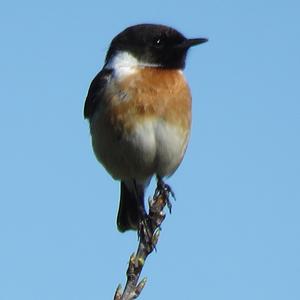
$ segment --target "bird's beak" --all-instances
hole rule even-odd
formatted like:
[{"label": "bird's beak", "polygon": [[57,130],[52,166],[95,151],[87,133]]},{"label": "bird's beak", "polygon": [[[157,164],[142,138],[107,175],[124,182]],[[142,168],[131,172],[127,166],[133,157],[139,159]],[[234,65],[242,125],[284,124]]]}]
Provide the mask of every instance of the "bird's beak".
[{"label": "bird's beak", "polygon": [[207,42],[209,40],[206,38],[197,38],[193,39],[187,39],[182,42],[179,46],[180,47],[188,49],[189,48],[193,46],[199,45]]}]

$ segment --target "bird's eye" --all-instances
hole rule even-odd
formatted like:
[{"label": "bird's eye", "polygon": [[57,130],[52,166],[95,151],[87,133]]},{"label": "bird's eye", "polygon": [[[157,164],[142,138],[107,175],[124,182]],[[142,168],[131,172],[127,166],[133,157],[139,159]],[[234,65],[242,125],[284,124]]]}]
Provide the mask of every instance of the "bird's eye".
[{"label": "bird's eye", "polygon": [[154,38],[153,45],[154,47],[158,47],[158,48],[163,46],[163,39],[161,38],[156,38],[155,40]]}]

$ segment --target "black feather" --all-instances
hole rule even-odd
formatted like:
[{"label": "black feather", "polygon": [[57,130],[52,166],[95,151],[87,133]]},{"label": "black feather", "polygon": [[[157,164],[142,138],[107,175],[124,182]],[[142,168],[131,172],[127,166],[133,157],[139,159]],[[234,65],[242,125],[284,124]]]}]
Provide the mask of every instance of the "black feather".
[{"label": "black feather", "polygon": [[96,110],[97,107],[103,97],[103,94],[105,90],[106,84],[112,72],[112,70],[108,69],[102,69],[96,76],[91,83],[85,103],[84,108],[84,118],[86,118],[91,119]]},{"label": "black feather", "polygon": [[144,186],[138,186],[135,182],[132,189],[128,188],[124,182],[121,182],[121,189],[119,209],[117,218],[117,222],[118,230],[122,232],[129,230],[138,230],[139,224],[141,220],[145,215],[146,213],[144,205]]}]

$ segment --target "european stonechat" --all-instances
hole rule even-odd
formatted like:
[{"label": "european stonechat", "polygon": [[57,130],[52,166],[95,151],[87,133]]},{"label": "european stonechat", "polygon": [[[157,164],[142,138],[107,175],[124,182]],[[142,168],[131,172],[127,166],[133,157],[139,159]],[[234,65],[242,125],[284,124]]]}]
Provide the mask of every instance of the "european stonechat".
[{"label": "european stonechat", "polygon": [[142,220],[147,216],[144,204],[144,192],[154,174],[159,184],[163,184],[163,178],[172,175],[182,161],[189,140],[191,121],[191,93],[183,74],[187,52],[189,48],[206,42],[206,38],[189,39],[175,29],[163,25],[147,24],[141,24],[129,27],[117,35],[112,41],[106,56],[104,67],[93,80],[89,89],[84,108],[84,117],[89,120],[93,149],[96,156],[99,161],[113,178],[121,182],[120,202],[117,220],[118,229],[122,232],[132,229],[137,230]]}]

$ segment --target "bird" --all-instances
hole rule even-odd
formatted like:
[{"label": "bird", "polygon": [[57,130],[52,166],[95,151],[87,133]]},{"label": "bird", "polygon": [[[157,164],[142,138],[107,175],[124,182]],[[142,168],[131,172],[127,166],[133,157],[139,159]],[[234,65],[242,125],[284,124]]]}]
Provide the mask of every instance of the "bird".
[{"label": "bird", "polygon": [[157,186],[170,188],[163,181],[174,173],[182,161],[188,144],[191,126],[191,92],[183,73],[188,51],[191,47],[207,42],[208,38],[186,38],[182,33],[171,27],[159,24],[136,24],[125,29],[114,37],[111,42],[105,58],[104,66],[91,82],[84,105],[84,118],[89,120],[92,148],[97,159],[114,179],[120,181],[120,200],[117,218],[117,227],[120,232],[124,232],[128,230],[139,230],[140,225],[147,217],[144,201],[145,191],[154,175],[157,179]]}]

